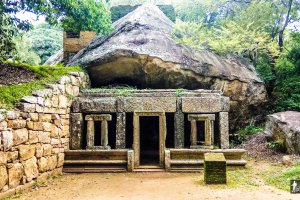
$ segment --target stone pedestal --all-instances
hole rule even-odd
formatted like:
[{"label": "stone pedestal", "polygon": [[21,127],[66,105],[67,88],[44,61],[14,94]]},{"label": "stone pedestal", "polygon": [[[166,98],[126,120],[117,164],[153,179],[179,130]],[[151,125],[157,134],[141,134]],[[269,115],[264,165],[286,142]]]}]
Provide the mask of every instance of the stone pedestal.
[{"label": "stone pedestal", "polygon": [[225,184],[227,183],[226,172],[226,160],[223,154],[224,153],[205,153],[204,156],[204,182],[207,184]]}]

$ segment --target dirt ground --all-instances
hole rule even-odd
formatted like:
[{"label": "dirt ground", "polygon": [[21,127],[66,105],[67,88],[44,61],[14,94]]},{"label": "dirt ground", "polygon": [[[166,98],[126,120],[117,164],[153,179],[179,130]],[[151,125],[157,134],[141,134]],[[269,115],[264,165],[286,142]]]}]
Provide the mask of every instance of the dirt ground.
[{"label": "dirt ground", "polygon": [[149,172],[147,173],[126,173],[116,174],[112,173],[94,174],[67,174],[49,181],[45,186],[34,189],[30,192],[26,192],[15,197],[12,199],[26,200],[42,199],[55,200],[79,200],[84,199],[93,200],[97,199],[104,200],[129,200],[151,200],[155,199],[164,200],[179,200],[220,199],[229,200],[239,199],[248,200],[261,199],[266,200],[270,199],[283,200],[293,200],[300,199],[300,195],[291,194],[263,184],[258,186],[249,187],[244,185],[239,185],[233,186],[232,184],[224,185],[212,185],[208,186],[203,183],[203,173],[179,173]]}]

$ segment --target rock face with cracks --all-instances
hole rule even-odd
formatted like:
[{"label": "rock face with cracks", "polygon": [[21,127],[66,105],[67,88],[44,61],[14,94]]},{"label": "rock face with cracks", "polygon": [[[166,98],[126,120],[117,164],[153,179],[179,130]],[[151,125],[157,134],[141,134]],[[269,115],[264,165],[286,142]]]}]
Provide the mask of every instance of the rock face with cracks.
[{"label": "rock face with cracks", "polygon": [[267,121],[266,125],[265,132],[268,136],[271,136],[274,140],[283,144],[289,154],[300,154],[300,112],[291,111],[287,111],[285,112],[281,112],[272,114],[267,116]]},{"label": "rock face with cracks", "polygon": [[114,84],[124,84],[131,85],[141,88],[158,88],[162,89],[167,88],[204,89],[222,90],[226,96],[229,96],[231,101],[231,130],[249,122],[256,115],[261,105],[266,102],[267,96],[265,87],[254,68],[247,60],[231,55],[226,57],[222,57],[210,51],[195,51],[183,45],[177,43],[172,38],[172,31],[174,23],[166,17],[157,6],[146,4],[139,7],[135,10],[114,23],[115,30],[108,36],[97,37],[91,42],[89,46],[79,52],[69,63],[69,65],[80,65],[86,68],[89,74],[93,87],[99,87]]}]

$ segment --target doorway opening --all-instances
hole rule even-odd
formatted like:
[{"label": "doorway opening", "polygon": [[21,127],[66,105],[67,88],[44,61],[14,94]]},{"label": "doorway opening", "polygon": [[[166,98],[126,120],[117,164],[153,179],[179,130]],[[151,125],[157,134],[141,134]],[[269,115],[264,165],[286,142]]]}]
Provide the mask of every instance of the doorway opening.
[{"label": "doorway opening", "polygon": [[159,158],[160,154],[159,145],[159,116],[141,116],[140,119],[140,125],[139,123],[140,129],[140,164],[143,165],[159,165]]}]

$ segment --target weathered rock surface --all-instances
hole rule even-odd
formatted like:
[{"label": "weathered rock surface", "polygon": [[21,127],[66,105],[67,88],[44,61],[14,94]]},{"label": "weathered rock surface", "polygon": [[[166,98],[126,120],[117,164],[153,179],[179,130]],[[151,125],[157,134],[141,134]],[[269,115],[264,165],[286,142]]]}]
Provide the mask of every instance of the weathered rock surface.
[{"label": "weathered rock surface", "polygon": [[272,114],[267,116],[267,121],[266,126],[265,133],[272,137],[274,140],[279,142],[283,142],[284,145],[288,153],[295,154],[300,154],[300,112],[291,111],[287,111],[285,112],[281,112]]},{"label": "weathered rock surface", "polygon": [[64,62],[63,61],[63,49],[59,50],[56,54],[53,55],[49,58],[48,59],[44,64],[45,65],[50,65],[50,66],[60,63]]},{"label": "weathered rock surface", "polygon": [[185,46],[176,43],[172,38],[173,24],[155,5],[145,4],[114,23],[115,31],[108,36],[95,38],[88,47],[82,50],[70,61],[69,65],[75,65],[79,64],[85,67],[89,74],[94,87],[113,84],[125,84],[137,86],[139,88],[175,88],[198,89],[211,89],[222,90],[226,96],[229,96],[231,100],[231,125],[237,126],[246,123],[261,104],[265,102],[267,98],[265,86],[252,65],[245,60],[234,56],[222,57],[214,53],[207,51],[200,51],[196,52]]}]

